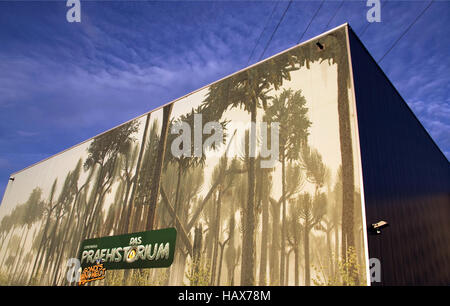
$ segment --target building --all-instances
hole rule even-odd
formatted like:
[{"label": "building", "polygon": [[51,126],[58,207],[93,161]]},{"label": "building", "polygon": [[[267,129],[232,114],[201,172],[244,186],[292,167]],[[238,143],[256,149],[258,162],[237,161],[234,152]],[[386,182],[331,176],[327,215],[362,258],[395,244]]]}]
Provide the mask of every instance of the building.
[{"label": "building", "polygon": [[[104,266],[109,270],[100,284],[196,285],[367,285],[381,276],[381,284],[450,284],[449,163],[348,25],[345,24],[167,104],[16,173],[12,174],[0,207],[2,245],[0,259],[2,277],[8,284],[47,284],[68,285],[67,262],[73,257],[84,260],[92,249],[91,262],[113,256],[111,252],[92,245],[111,236],[131,237],[127,246],[127,250],[120,248],[120,258],[138,258],[144,262],[150,252],[143,246],[135,246],[132,234],[176,227],[176,240],[168,267],[144,268],[126,264]],[[389,227],[374,228],[379,221],[386,221]]]}]

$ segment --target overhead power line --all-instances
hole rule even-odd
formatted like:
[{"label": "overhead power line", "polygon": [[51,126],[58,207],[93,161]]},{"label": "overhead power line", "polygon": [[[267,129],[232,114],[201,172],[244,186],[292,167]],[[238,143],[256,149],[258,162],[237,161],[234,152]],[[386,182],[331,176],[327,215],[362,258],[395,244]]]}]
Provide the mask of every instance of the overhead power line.
[{"label": "overhead power line", "polygon": [[306,33],[310,26],[312,22],[316,17],[317,15],[324,3],[324,0],[322,0],[321,4],[320,5],[311,19],[309,23],[304,31],[301,36],[297,44],[300,43],[305,33]]},{"label": "overhead power line", "polygon": [[260,34],[257,40],[249,57],[246,65],[247,67],[250,61],[263,34],[266,30],[269,23],[280,1],[276,1],[276,2],[273,7],[272,11],[268,19],[267,19],[263,29]]},{"label": "overhead power line", "polygon": [[428,9],[432,4],[434,1],[435,0],[431,0],[430,2],[421,12],[407,28],[392,45],[378,61],[379,64],[386,56],[395,46],[404,36],[412,27],[423,15]]},{"label": "overhead power line", "polygon": [[290,0],[283,13],[276,27],[272,33],[272,34],[269,39],[265,47],[258,60],[259,61],[261,60],[264,55],[274,36],[278,29],[286,14],[289,8],[292,3],[292,0]]},{"label": "overhead power line", "polygon": [[342,0],[340,4],[337,8],[332,16],[329,20],[327,24],[324,29],[327,29],[329,26],[331,22],[335,17],[339,11],[342,7],[344,3],[344,0]]}]

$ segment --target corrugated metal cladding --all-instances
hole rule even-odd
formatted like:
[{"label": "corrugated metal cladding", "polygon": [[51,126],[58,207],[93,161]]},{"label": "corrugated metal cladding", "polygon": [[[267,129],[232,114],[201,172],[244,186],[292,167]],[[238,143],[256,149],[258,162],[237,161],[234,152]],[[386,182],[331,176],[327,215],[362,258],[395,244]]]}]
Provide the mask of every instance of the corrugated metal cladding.
[{"label": "corrugated metal cladding", "polygon": [[367,225],[383,220],[387,221],[390,225],[382,234],[368,237],[370,259],[375,257],[381,260],[382,285],[450,285],[450,171],[449,162],[433,141],[394,87],[351,29],[349,34],[357,109],[364,185]]}]

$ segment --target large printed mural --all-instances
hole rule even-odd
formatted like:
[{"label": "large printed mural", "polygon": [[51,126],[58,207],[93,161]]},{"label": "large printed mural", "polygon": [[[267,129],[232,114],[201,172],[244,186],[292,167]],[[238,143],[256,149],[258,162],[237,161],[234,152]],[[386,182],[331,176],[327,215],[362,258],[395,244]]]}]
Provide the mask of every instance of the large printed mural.
[{"label": "large printed mural", "polygon": [[346,27],[341,27],[312,41],[289,50],[111,130],[13,175],[14,181],[9,182],[0,209],[0,282],[4,285],[70,285],[66,277],[68,259],[77,257],[79,247],[85,239],[174,227],[178,230],[173,264],[168,268],[108,270],[104,279],[90,285],[367,285],[364,223],[361,199],[361,174],[352,82],[349,67]]}]

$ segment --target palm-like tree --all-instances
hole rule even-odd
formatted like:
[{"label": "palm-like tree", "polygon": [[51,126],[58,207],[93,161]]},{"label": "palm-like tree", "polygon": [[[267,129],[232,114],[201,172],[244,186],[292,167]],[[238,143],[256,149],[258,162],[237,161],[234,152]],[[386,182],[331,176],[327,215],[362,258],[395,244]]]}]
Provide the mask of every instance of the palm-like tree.
[{"label": "palm-like tree", "polygon": [[[326,61],[330,64],[336,64],[337,68],[337,81],[338,95],[337,107],[339,119],[339,132],[341,156],[342,174],[342,209],[341,224],[342,228],[341,233],[341,254],[343,261],[346,261],[346,255],[348,250],[355,246],[354,229],[354,194],[355,190],[354,177],[354,168],[351,127],[350,122],[350,106],[348,93],[351,85],[348,56],[347,41],[347,26],[319,38],[311,42],[289,51],[294,59],[298,68],[305,67],[309,69],[312,63]],[[316,47],[319,41],[322,48]]]},{"label": "palm-like tree", "polygon": [[86,220],[85,229],[82,235],[83,239],[89,237],[93,233],[96,217],[98,218],[102,205],[104,197],[111,187],[117,174],[117,169],[116,164],[119,154],[127,154],[130,149],[131,144],[136,140],[132,135],[138,131],[139,123],[136,119],[105,133],[98,136],[92,141],[88,148],[88,156],[84,164],[84,168],[86,171],[92,168],[98,168],[97,176],[93,192],[93,196],[89,204],[89,211]]},{"label": "palm-like tree", "polygon": [[11,254],[11,251],[17,250],[20,246],[21,236],[17,234],[13,234],[9,240],[8,242],[7,249],[9,250],[8,255],[6,253],[5,256],[6,260],[2,263],[2,267],[5,267],[6,269],[7,274],[9,275],[12,268],[14,268],[14,263],[16,259],[15,253]]},{"label": "palm-like tree", "polygon": [[40,245],[37,252],[31,274],[29,283],[33,277],[37,272],[39,270],[46,252],[47,239],[48,231],[50,227],[51,223],[51,217],[53,212],[56,208],[58,204],[54,204],[54,200],[56,191],[57,183],[57,179],[55,179],[53,183],[51,188],[49,197],[46,204],[44,208],[44,214],[47,216],[41,239]]},{"label": "palm-like tree", "polygon": [[[218,83],[211,85],[207,96],[202,105],[202,113],[217,121],[221,118],[223,114],[227,109],[234,108],[241,108],[250,113],[251,121],[256,124],[257,108],[266,108],[269,97],[268,94],[272,88],[271,86],[276,90],[283,84],[283,80],[290,79],[290,72],[296,69],[289,53],[286,53],[250,69],[249,69],[236,74]],[[255,227],[256,216],[255,207],[255,154],[250,154],[248,162],[248,190],[245,219],[246,225],[243,234],[241,285],[255,285],[255,279]],[[254,124],[251,129],[251,135],[250,140],[253,145],[252,147],[256,149],[256,127]]]},{"label": "palm-like tree", "polygon": [[[225,209],[223,208],[228,208],[228,213],[233,220],[229,222],[234,222],[234,209],[229,207],[223,206],[227,204],[227,197],[229,200],[231,189],[234,185],[235,174],[225,175],[226,172],[233,168],[234,163],[229,163],[226,154],[220,158],[220,161],[213,171],[212,176],[213,180],[216,181],[220,178],[224,179],[218,184],[216,195],[213,202],[214,204],[214,215],[213,220],[214,227],[212,231],[213,235],[213,247],[212,262],[211,285],[215,284],[216,273],[217,269],[217,261],[219,260],[219,274],[221,270],[221,265],[222,259],[217,257],[223,256],[223,250],[229,239],[225,240],[224,242],[220,242],[220,235],[222,231],[222,213]],[[229,232],[228,236],[230,239],[233,233]],[[234,230],[234,223],[232,223],[232,227]],[[219,275],[218,282],[220,281],[220,275]]]},{"label": "palm-like tree", "polygon": [[151,205],[150,200],[150,191],[153,185],[152,181],[154,178],[154,173],[158,157],[158,154],[160,139],[159,133],[160,129],[160,125],[158,120],[154,120],[150,129],[149,134],[146,138],[146,146],[145,150],[136,182],[136,195],[134,199],[135,206],[142,206],[141,220],[136,220],[138,231],[146,230],[147,220]]},{"label": "palm-like tree", "polygon": [[120,221],[117,225],[119,226],[118,233],[124,234],[129,232],[130,222],[132,210],[134,207],[134,198],[136,187],[136,181],[139,171],[139,167],[138,154],[141,154],[142,150],[142,144],[141,147],[141,151],[138,152],[138,145],[134,146],[130,146],[128,151],[121,152],[117,157],[116,168],[117,166],[117,176],[123,186],[124,190],[122,201],[120,204],[121,210],[120,217]]},{"label": "palm-like tree", "polygon": [[[189,235],[192,228],[189,226],[190,210],[199,199],[198,195],[203,185],[204,180],[203,167],[199,165],[186,170],[183,181],[190,182],[187,184],[182,184],[177,189],[173,182],[178,173],[175,164],[168,164],[162,179],[161,189],[163,204],[159,211],[167,210],[171,219],[168,224],[175,222],[178,233],[177,244],[178,242],[177,255],[177,266],[172,266],[170,276],[177,284],[181,284],[183,280],[186,260],[189,253],[193,258],[193,244]],[[173,205],[177,191],[179,194],[179,201],[184,204],[179,207],[177,214]]]},{"label": "palm-like tree", "polygon": [[297,204],[300,208],[300,217],[303,221],[302,225],[303,235],[304,233],[303,242],[304,248],[305,270],[305,285],[309,286],[311,281],[310,272],[310,241],[309,236],[311,231],[320,221],[322,217],[326,211],[326,200],[323,194],[319,194],[315,197],[311,197],[310,193],[304,193],[299,196],[297,200]]},{"label": "palm-like tree", "polygon": [[[286,163],[297,159],[300,153],[301,147],[306,142],[308,134],[308,129],[311,124],[307,116],[306,101],[302,94],[301,90],[295,92],[290,89],[284,89],[281,94],[273,98],[271,104],[267,109],[264,117],[268,123],[276,122],[280,124],[279,129],[279,160],[282,166],[282,178],[281,182],[282,188],[282,195],[286,194]],[[282,219],[281,223],[282,227],[281,236],[280,277],[280,285],[284,284],[285,249],[286,235],[286,204],[287,200],[283,196],[282,207]]]},{"label": "palm-like tree", "polygon": [[146,229],[151,231],[154,227],[154,222],[157,205],[160,192],[160,185],[162,170],[163,168],[167,141],[167,137],[169,128],[169,122],[171,114],[173,107],[173,102],[163,107],[163,119],[161,131],[159,138],[156,161],[153,170],[150,189],[149,194],[149,207],[147,212]]},{"label": "palm-like tree", "polygon": [[53,284],[56,284],[58,277],[61,278],[61,273],[58,273],[60,264],[64,254],[70,254],[68,246],[73,240],[75,217],[77,206],[79,205],[78,201],[82,191],[86,187],[91,175],[89,175],[85,183],[80,186],[78,184],[82,169],[82,160],[80,159],[73,170],[69,172],[67,188],[63,188],[62,194],[65,194],[64,204],[64,212],[69,214],[65,219],[60,221],[62,235],[58,239],[57,253],[61,255],[57,259],[56,266],[53,277]]},{"label": "palm-like tree", "polygon": [[[151,117],[151,113],[147,113],[143,134],[137,159],[135,169],[135,173],[133,179],[133,185],[128,205],[128,211],[126,220],[125,225],[125,230],[128,231],[129,229],[129,224],[131,221],[131,210],[134,209],[140,213],[142,210],[142,205],[135,206],[135,199],[136,199],[135,195],[137,188],[137,183],[141,170],[141,166],[144,153],[146,146],[148,129],[149,127]],[[136,150],[133,150],[131,155],[132,165],[135,162],[137,154],[137,147]],[[124,157],[127,159],[127,155]]]},{"label": "palm-like tree", "polygon": [[218,241],[218,244],[220,248],[219,262],[218,267],[217,284],[215,285],[219,286],[220,284],[222,267],[224,251],[226,245],[230,242],[234,235],[235,225],[235,219],[234,214],[233,214],[229,216],[229,221],[228,228],[227,230],[228,234],[227,238],[222,241],[223,242]]},{"label": "palm-like tree", "polygon": [[257,182],[259,186],[258,191],[258,205],[261,206],[261,243],[259,277],[259,285],[263,286],[267,284],[267,270],[269,243],[270,236],[269,211],[269,207],[270,195],[272,187],[272,173],[273,169],[269,168],[258,168],[257,171],[258,178]]},{"label": "palm-like tree", "polygon": [[350,122],[350,106],[348,93],[351,86],[349,67],[347,43],[347,28],[344,27],[316,40],[325,48],[316,48],[316,45],[312,43],[305,45],[305,48],[293,49],[298,51],[298,57],[306,59],[300,64],[308,66],[315,61],[321,61],[328,60],[328,62],[336,64],[337,70],[338,104],[337,102],[339,120],[339,131],[341,155],[342,173],[342,218],[341,245],[342,259],[346,261],[347,251],[355,246],[354,231],[354,194],[355,190],[354,177],[354,168],[351,127]]},{"label": "palm-like tree", "polygon": [[270,259],[271,261],[270,268],[271,266],[271,284],[280,285],[280,271],[285,268],[285,265],[281,266],[278,260],[281,256],[279,256],[281,235],[280,224],[280,208],[284,200],[288,201],[301,191],[303,189],[305,182],[305,177],[300,167],[295,163],[291,163],[287,165],[286,178],[287,176],[285,192],[277,201],[270,196],[271,211],[272,215],[272,242]]},{"label": "palm-like tree", "polygon": [[[195,155],[194,152],[199,149],[208,149],[217,150],[218,148],[215,142],[204,148],[204,144],[203,133],[200,144],[202,148],[196,148],[195,133],[191,132],[189,136],[190,140],[190,148],[191,156],[175,156],[172,152],[166,156],[165,161],[166,163],[176,163],[178,167],[178,172],[174,206],[175,212],[178,213],[179,207],[179,195],[180,183],[183,175],[189,168],[204,164],[206,157],[204,153],[199,156]],[[192,109],[191,112],[181,116],[175,120],[171,120],[169,125],[171,130],[176,126],[183,124],[187,124],[192,132],[195,128],[195,115],[201,113],[200,106],[196,109]],[[176,137],[180,137],[176,134],[170,133],[167,137],[167,146],[166,151],[169,150]],[[202,115],[202,126],[196,128],[200,128],[203,132],[204,125],[213,119],[209,118],[207,113]],[[225,131],[227,122],[223,121],[221,124],[223,136],[221,145],[225,142],[226,136]]]},{"label": "palm-like tree", "polygon": [[299,274],[300,262],[300,247],[302,231],[303,231],[301,221],[300,223],[301,218],[300,215],[301,209],[298,202],[294,200],[291,200],[289,214],[287,218],[287,240],[288,244],[291,248],[294,253],[294,281],[296,286],[300,285],[299,284],[299,280],[300,272]]},{"label": "palm-like tree", "polygon": [[326,196],[321,190],[324,185],[328,175],[329,175],[329,170],[323,162],[320,153],[315,149],[306,145],[302,148],[301,159],[301,165],[306,171],[306,177],[309,182],[315,185],[315,192],[313,198],[308,194],[303,194],[299,199],[301,207],[301,218],[303,219],[305,262],[305,279],[306,285],[310,286],[310,271],[309,236],[310,232],[322,219],[326,212],[327,201]]},{"label": "palm-like tree", "polygon": [[11,219],[10,215],[7,215],[3,217],[0,223],[0,232],[1,242],[2,246],[4,246],[4,242],[7,236],[8,235],[13,224]]},{"label": "palm-like tree", "polygon": [[21,247],[17,254],[18,254],[12,279],[17,280],[17,272],[22,258],[28,237],[32,224],[37,220],[41,218],[43,211],[43,204],[41,200],[42,195],[42,191],[38,186],[32,190],[27,200],[23,205],[23,214],[22,214],[19,222],[23,227],[26,234],[22,233],[22,238]]},{"label": "palm-like tree", "polygon": [[1,251],[4,251],[4,254],[1,265],[5,259],[7,250],[5,241],[8,235],[10,239],[13,232],[14,221],[11,215],[5,215],[2,219],[1,223],[0,224],[0,230],[2,234]]},{"label": "palm-like tree", "polygon": [[335,207],[331,212],[331,218],[335,224],[334,231],[335,248],[334,251],[334,265],[333,269],[335,278],[338,276],[337,273],[339,269],[339,264],[341,256],[340,255],[340,251],[339,247],[340,245],[339,241],[340,236],[340,232],[342,220],[343,195],[342,176],[342,166],[339,166],[337,170],[336,177],[336,181],[333,188],[333,196]]},{"label": "palm-like tree", "polygon": [[61,191],[56,202],[54,224],[50,233],[49,238],[50,238],[49,245],[45,250],[47,254],[43,269],[43,279],[47,278],[49,282],[54,282],[59,267],[58,263],[60,262],[62,256],[55,257],[58,253],[60,248],[64,246],[63,239],[65,233],[63,228],[66,215],[70,212],[71,208],[76,192],[75,186],[77,183],[79,173],[69,171],[65,178]]},{"label": "palm-like tree", "polygon": [[342,199],[342,192],[338,192],[338,195],[333,189],[331,183],[331,177],[327,174],[326,185],[326,190],[328,206],[327,213],[319,224],[317,224],[316,229],[324,232],[326,236],[327,247],[328,261],[328,279],[335,279],[336,275],[335,263],[338,259],[338,254],[334,254],[333,258],[332,236],[334,230],[335,233],[335,249],[337,253],[338,247],[338,233],[337,235],[340,219],[340,209],[343,205],[337,201],[336,196],[340,196]]},{"label": "palm-like tree", "polygon": [[200,285],[200,281],[199,277],[200,271],[203,267],[202,266],[202,255],[203,237],[203,233],[202,226],[201,224],[195,227],[194,234],[193,248],[192,267],[188,273],[188,277],[190,280],[190,285],[195,286]]},{"label": "palm-like tree", "polygon": [[214,198],[213,196],[205,207],[202,212],[202,218],[205,225],[206,226],[204,230],[205,232],[205,238],[204,245],[206,260],[208,261],[208,265],[212,263],[212,258],[214,243],[214,239],[215,235],[214,231],[216,227],[215,224],[215,211]]}]

